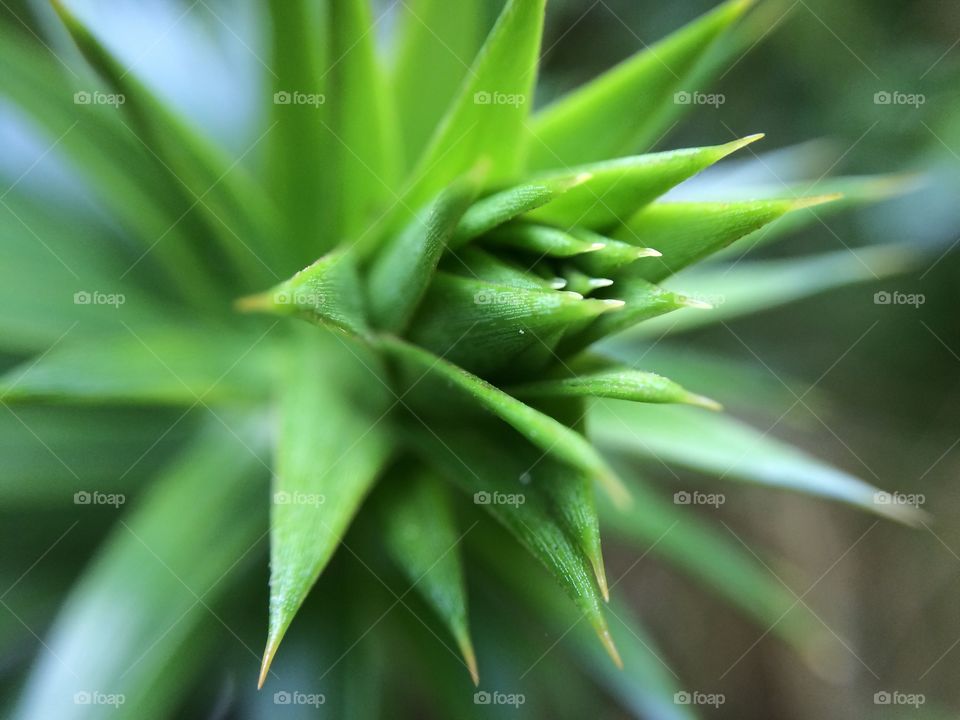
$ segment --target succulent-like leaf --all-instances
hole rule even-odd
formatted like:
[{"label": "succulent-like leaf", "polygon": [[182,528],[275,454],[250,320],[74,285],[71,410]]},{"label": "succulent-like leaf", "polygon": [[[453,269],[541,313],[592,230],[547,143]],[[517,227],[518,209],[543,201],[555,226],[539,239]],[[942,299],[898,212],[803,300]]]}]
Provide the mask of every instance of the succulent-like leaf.
[{"label": "succulent-like leaf", "polygon": [[525,452],[510,435],[487,426],[484,433],[470,433],[458,428],[435,427],[428,430],[415,429],[412,436],[424,458],[468,494],[516,537],[525,548],[554,575],[579,608],[587,617],[611,658],[619,665],[620,661],[601,609],[603,600],[589,558],[571,537],[562,520],[554,515],[551,502],[544,499],[535,489],[539,484],[553,481],[548,471],[539,467],[536,453]]},{"label": "succulent-like leaf", "polygon": [[295,315],[319,325],[336,328],[360,335],[367,331],[363,291],[353,254],[350,250],[342,248],[329,253],[285,282],[281,283],[265,293],[239,299],[236,303],[238,309],[251,312],[264,312],[281,315]]},{"label": "succulent-like leaf", "polygon": [[59,0],[51,1],[68,32],[87,60],[124,100],[123,108],[130,114],[139,137],[169,176],[169,185],[182,193],[189,206],[203,218],[206,231],[219,240],[220,248],[242,280],[253,286],[274,275],[272,267],[284,272],[285,268],[273,253],[279,244],[271,241],[270,222],[274,214],[241,169],[221,156],[220,152],[178,118],[129,72]]},{"label": "succulent-like leaf", "polygon": [[605,462],[583,436],[550,417],[519,401],[480,378],[424,349],[395,338],[385,337],[380,340],[381,347],[390,354],[419,368],[420,373],[434,374],[473,398],[479,406],[499,417],[546,453],[588,474],[604,488],[617,503],[626,503],[630,497],[624,492],[622,483],[610,470]]},{"label": "succulent-like leaf", "polygon": [[370,0],[339,0],[329,3],[332,62],[327,71],[329,86],[334,155],[337,159],[335,191],[339,235],[352,240],[363,233],[384,201],[393,199],[392,194],[399,175],[399,144],[395,135],[394,109],[376,52],[377,29],[373,23]]},{"label": "succulent-like leaf", "polygon": [[583,228],[573,228],[569,233],[581,241],[603,245],[598,251],[584,254],[574,261],[577,266],[594,275],[601,275],[615,274],[621,271],[632,276],[630,265],[643,258],[654,258],[662,256],[660,251],[654,248],[640,247],[607,237]]},{"label": "succulent-like leaf", "polygon": [[[191,328],[182,325],[174,330],[169,327],[135,331],[129,328],[112,335],[68,339],[36,360],[28,361],[0,376],[0,395],[9,403],[37,400],[71,403],[172,404],[192,407],[204,403],[248,403],[263,398],[271,377],[272,354],[268,346],[241,336],[230,336],[219,329]],[[210,345],[207,340],[216,332],[219,342]]]},{"label": "succulent-like leaf", "polygon": [[493,284],[438,272],[412,324],[410,339],[472,372],[486,375],[504,367],[519,353],[527,348],[539,345],[552,333],[578,321],[587,321],[603,313],[620,310],[622,301],[585,299],[580,294]]},{"label": "succulent-like leaf", "polygon": [[[326,91],[329,80],[323,69],[328,65],[330,52],[326,41],[328,19],[320,4],[305,0],[269,0],[271,56],[270,62],[273,97],[271,108],[272,128],[266,140],[270,149],[268,156],[269,185],[283,213],[284,236],[295,240],[288,252],[299,268],[332,248],[339,238],[329,231],[338,212],[333,199],[334,180],[329,172],[316,172],[317,168],[327,166],[332,160],[335,141],[330,132],[330,106],[326,101]],[[294,102],[301,98],[311,102]]]},{"label": "succulent-like leaf", "polygon": [[525,215],[529,219],[563,228],[580,227],[602,231],[625,221],[643,207],[673,187],[739,149],[762,138],[763,134],[756,134],[723,145],[642,155],[580,166],[558,173],[545,174],[536,179],[545,180],[589,172],[590,178],[547,205]]},{"label": "succulent-like leaf", "polygon": [[457,248],[509,221],[525,213],[548,204],[572,188],[590,179],[588,172],[583,174],[556,178],[550,180],[519,185],[493,194],[477,202],[464,215],[450,246]]},{"label": "succulent-like leaf", "polygon": [[[392,68],[392,83],[400,130],[401,142],[407,168],[416,162],[442,119],[450,99],[455,96],[464,79],[488,29],[484,21],[484,0],[462,0],[454,4],[446,0],[411,0],[404,3],[400,12],[396,55]],[[429,91],[424,90],[424,68],[430,68]]]},{"label": "succulent-like leaf", "polygon": [[421,467],[408,468],[390,479],[390,486],[380,499],[380,516],[383,524],[387,551],[415,589],[439,616],[455,639],[474,683],[479,681],[475,652],[470,636],[464,575],[459,548],[460,536],[445,489],[433,473]]},{"label": "succulent-like leaf", "polygon": [[564,288],[565,282],[558,278],[549,280],[510,261],[502,259],[486,251],[473,246],[469,246],[451,255],[441,267],[447,272],[493,284],[533,290],[559,290]]},{"label": "succulent-like leaf", "polygon": [[103,493],[126,493],[129,501],[142,484],[157,468],[158,459],[165,458],[182,443],[190,432],[192,422],[175,422],[181,411],[173,415],[155,409],[131,409],[34,405],[17,406],[3,397],[6,406],[0,417],[0,454],[4,459],[4,474],[12,480],[0,484],[0,505],[4,511],[74,509],[74,492],[94,488]]},{"label": "succulent-like leaf", "polygon": [[170,467],[165,470],[130,515],[116,526],[99,556],[86,571],[65,604],[45,644],[49,651],[41,655],[13,717],[29,720],[36,718],[89,718],[92,705],[82,700],[93,692],[120,696],[125,700],[112,715],[125,718],[167,715],[189,688],[190,674],[178,672],[178,667],[189,668],[198,656],[198,633],[204,624],[217,624],[211,608],[228,590],[233,569],[257,545],[265,520],[260,499],[267,483],[257,481],[263,466],[250,448],[257,448],[255,434],[238,427],[236,438],[218,424],[214,424]]},{"label": "succulent-like leaf", "polygon": [[468,171],[481,158],[490,158],[493,181],[511,178],[521,167],[527,143],[524,125],[532,104],[532,91],[535,82],[544,15],[545,0],[508,0],[497,22],[480,51],[463,85],[413,173],[413,182],[406,197],[411,206],[418,207],[457,177]]},{"label": "succulent-like leaf", "polygon": [[833,499],[904,522],[918,522],[923,516],[922,512],[911,506],[877,502],[877,489],[860,479],[827,465],[748,426],[725,415],[708,413],[681,407],[651,407],[640,404],[606,400],[591,405],[591,435],[603,446],[689,468],[720,477],[789,489]]},{"label": "succulent-like leaf", "polygon": [[[186,222],[173,224],[187,208],[176,189],[170,186],[164,169],[160,168],[139,139],[120,121],[112,108],[94,104],[77,104],[75,98],[91,91],[72,82],[50,52],[30,46],[19,33],[0,26],[0,57],[6,70],[0,78],[0,90],[44,132],[55,147],[72,160],[89,187],[137,242],[141,251],[149,248],[149,266],[185,299],[209,303],[220,299],[199,262],[200,257],[186,230]],[[26,216],[15,201],[15,191],[5,195],[3,204],[20,226],[15,232],[31,229],[48,244],[57,234],[45,230],[42,223]],[[82,226],[73,224],[71,234],[82,232]],[[86,261],[92,260],[95,253],[87,252]],[[71,267],[81,259],[70,258]],[[46,212],[46,221],[55,220]],[[29,240],[38,245],[34,236]]]},{"label": "succulent-like leaf", "polygon": [[534,169],[545,169],[608,159],[641,150],[640,141],[649,135],[647,124],[655,120],[659,109],[675,102],[674,95],[681,87],[683,81],[719,35],[741,16],[752,0],[731,0],[660,41],[621,63],[598,78],[563,97],[536,114],[533,120],[530,166]]},{"label": "succulent-like leaf", "polygon": [[517,222],[502,226],[485,238],[486,242],[496,247],[508,248],[526,253],[537,259],[546,256],[564,258],[598,251],[605,247],[605,243],[589,238],[582,240],[570,233],[555,227],[526,222]]},{"label": "succulent-like leaf", "polygon": [[368,275],[368,303],[373,321],[379,328],[395,333],[403,330],[427,289],[438,263],[464,212],[479,191],[482,168],[479,168],[446,190],[405,229],[389,241],[376,257]]},{"label": "succulent-like leaf", "polygon": [[346,396],[342,388],[345,377],[361,382],[355,371],[330,365],[330,345],[335,341],[310,331],[299,333],[297,345],[290,347],[290,363],[284,376],[280,402],[280,420],[271,521],[271,568],[269,630],[260,676],[261,687],[280,642],[309,591],[332,556],[390,452],[389,437],[380,423],[386,409],[373,399],[364,404]]},{"label": "succulent-like leaf", "polygon": [[614,237],[628,243],[644,246],[655,241],[662,256],[633,269],[632,275],[654,282],[658,282],[684,268],[705,258],[790,212],[834,200],[838,196],[822,196],[792,200],[763,200],[728,203],[655,203],[639,211],[614,233]]},{"label": "succulent-like leaf", "polygon": [[694,405],[713,410],[722,409],[716,402],[703,396],[692,393],[667,378],[652,373],[626,369],[613,369],[559,379],[535,381],[510,388],[511,393],[521,398],[554,397],[601,397],[647,403],[668,404],[677,403]]},{"label": "succulent-like leaf", "polygon": [[710,305],[702,301],[663,289],[644,280],[619,281],[608,292],[622,298],[626,305],[618,312],[600,316],[579,331],[563,338],[558,351],[563,355],[572,354],[609,335],[618,333],[645,321],[681,308],[691,308],[708,309]]}]

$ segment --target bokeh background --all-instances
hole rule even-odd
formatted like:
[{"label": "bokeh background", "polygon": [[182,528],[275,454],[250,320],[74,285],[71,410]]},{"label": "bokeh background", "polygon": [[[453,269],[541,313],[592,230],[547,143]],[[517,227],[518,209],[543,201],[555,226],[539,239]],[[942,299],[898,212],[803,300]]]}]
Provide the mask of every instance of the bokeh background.
[{"label": "bokeh background", "polygon": [[[960,149],[960,4],[949,0],[772,0],[753,17],[761,40],[750,44],[711,90],[724,94],[722,106],[698,108],[661,140],[657,149],[717,143],[760,130],[768,136],[742,164],[769,183],[842,174],[915,173],[914,190],[877,206],[829,217],[775,245],[744,250],[753,259],[894,243],[912,249],[911,269],[906,273],[828,293],[703,330],[669,334],[662,346],[723,358],[738,381],[710,391],[732,412],[885,489],[923,495],[932,520],[915,530],[823,502],[741,486],[722,486],[728,502],[710,516],[727,524],[746,546],[780,560],[769,567],[799,599],[792,612],[814,612],[830,638],[817,658],[803,658],[669,568],[648,559],[612,555],[610,576],[630,571],[620,590],[639,611],[662,651],[661,659],[689,688],[725,694],[726,704],[708,716],[750,719],[897,717],[954,718],[960,714],[960,485],[960,315],[957,304],[960,276]],[[161,92],[230,147],[239,147],[255,118],[257,89],[232,81],[237,75],[256,74],[258,11],[249,0],[121,1],[79,3],[120,53]],[[544,93],[539,102],[594,75],[715,5],[709,0],[551,0],[543,70]],[[0,171],[6,185],[20,177],[38,193],[67,194],[82,206],[91,202],[54,153],[37,161],[41,140],[26,133],[15,112],[0,103]],[[71,53],[42,2],[0,1],[0,23],[34,41]],[[35,651],[38,639],[6,617],[1,625],[9,652],[0,664],[0,678],[9,694],[24,655]],[[32,557],[53,539],[31,536],[29,519],[4,516],[5,551]],[[923,693],[921,708],[875,706],[874,693]],[[38,599],[10,598],[42,628],[53,593]],[[880,291],[921,294],[920,307],[875,304]],[[876,103],[878,91],[922,95],[923,104],[894,106]],[[73,552],[95,545],[101,533],[91,527],[75,535]],[[73,577],[62,571],[45,579],[52,591],[67,586]],[[715,487],[702,478],[682,479],[704,489]],[[684,374],[653,366],[682,382]]]}]

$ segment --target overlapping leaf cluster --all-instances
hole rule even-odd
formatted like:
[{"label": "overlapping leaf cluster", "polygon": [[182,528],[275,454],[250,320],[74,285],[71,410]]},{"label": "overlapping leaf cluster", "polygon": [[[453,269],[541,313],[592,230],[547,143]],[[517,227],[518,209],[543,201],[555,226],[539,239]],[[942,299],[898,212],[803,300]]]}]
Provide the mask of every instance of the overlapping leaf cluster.
[{"label": "overlapping leaf cluster", "polygon": [[[30,414],[40,404],[209,408],[207,427],[155,481],[71,593],[20,707],[23,718],[77,715],[63,688],[120,687],[129,699],[122,712],[163,714],[189,685],[188,671],[206,606],[225,593],[223,577],[269,527],[271,608],[261,684],[291,623],[352,525],[370,516],[376,540],[456,644],[475,682],[483,663],[471,641],[463,547],[472,513],[489,513],[514,539],[494,535],[477,544],[478,563],[562,633],[570,609],[528,578],[520,547],[551,573],[625,674],[602,668],[588,643],[575,652],[584,669],[639,715],[669,695],[672,683],[643,654],[642,630],[621,606],[615,614],[630,632],[611,632],[604,609],[611,590],[601,553],[600,513],[621,541],[648,546],[801,649],[810,649],[804,621],[777,621],[790,598],[734,542],[701,523],[679,523],[684,513],[631,473],[628,460],[646,457],[712,474],[807,491],[879,511],[871,487],[716,413],[719,403],[596,348],[595,343],[671,313],[709,319],[711,271],[686,276],[692,295],[663,287],[675,274],[744,238],[760,239],[815,217],[810,209],[836,195],[702,202],[663,201],[665,193],[761,136],[697,148],[641,154],[669,128],[679,110],[674,93],[701,85],[749,35],[735,28],[749,3],[731,1],[541,110],[533,111],[545,0],[509,0],[484,41],[480,3],[418,0],[401,16],[395,54],[386,70],[376,44],[377,23],[366,1],[273,0],[270,5],[271,116],[259,140],[266,161],[259,172],[226,158],[139,83],[69,11],[57,4],[59,15],[101,83],[126,98],[122,110],[70,104],[75,84],[45,56],[12,36],[1,51],[14,63],[3,89],[52,135],[73,123],[62,142],[121,231],[62,243],[57,219],[12,196],[9,223],[37,229],[9,244],[15,259],[0,269],[4,297],[39,283],[50,291],[3,317],[4,349],[28,357],[0,382],[4,403]],[[739,269],[768,278],[740,310],[784,301],[782,273],[793,272],[793,297],[861,278],[862,270],[845,257],[827,257],[771,268],[748,262]],[[71,305],[49,295],[81,279],[129,297],[122,310]],[[9,489],[10,502],[57,502],[76,477],[48,490]],[[75,430],[76,444],[138,429],[107,415],[107,426]],[[146,547],[169,570],[131,584]],[[117,604],[129,609],[109,649],[92,636],[117,619]],[[172,624],[174,629],[155,641],[152,630]],[[62,414],[36,419],[53,429]],[[269,467],[271,494],[261,482]]]}]

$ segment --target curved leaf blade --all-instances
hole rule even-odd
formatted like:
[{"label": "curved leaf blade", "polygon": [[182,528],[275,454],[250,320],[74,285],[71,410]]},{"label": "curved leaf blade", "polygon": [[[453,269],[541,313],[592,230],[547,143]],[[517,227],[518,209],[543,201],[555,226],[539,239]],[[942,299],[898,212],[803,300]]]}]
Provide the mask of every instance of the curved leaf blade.
[{"label": "curved leaf blade", "polygon": [[719,477],[793,490],[840,501],[901,522],[917,523],[924,514],[912,506],[888,504],[878,501],[877,489],[864,481],[819,461],[726,415],[707,413],[680,407],[655,407],[605,400],[591,406],[592,434],[600,445],[637,456],[650,457]]},{"label": "curved leaf blade", "polygon": [[[352,372],[346,367],[331,366],[332,340],[310,332],[298,334],[298,345],[291,346],[291,363],[284,377],[280,401],[279,436],[277,440],[273,502],[271,508],[271,564],[269,625],[259,684],[263,684],[280,643],[305,598],[333,554],[390,452],[389,436],[380,424],[384,414],[380,398],[369,398],[371,405],[367,407],[346,396],[339,387]],[[370,384],[370,378],[357,377],[354,367],[354,381]]]},{"label": "curved leaf blade", "polygon": [[593,230],[602,231],[626,221],[640,209],[675,186],[734,152],[762,138],[763,134],[755,134],[723,145],[684,149],[623,158],[580,166],[563,172],[538,176],[542,180],[588,174],[589,178],[549,204],[526,214],[527,219],[562,228],[582,227]]},{"label": "curved leaf blade", "polygon": [[543,451],[586,473],[599,483],[618,504],[630,501],[621,483],[593,447],[583,436],[554,419],[523,403],[469,372],[423,349],[396,338],[382,337],[378,341],[383,350],[397,358],[411,363],[426,372],[446,380],[475,400],[479,406],[499,417]]},{"label": "curved leaf blade", "polygon": [[[172,713],[176,700],[188,689],[190,677],[174,670],[195,658],[199,643],[198,634],[214,602],[230,587],[225,578],[257,543],[267,519],[257,510],[265,485],[257,481],[262,462],[248,448],[257,446],[256,435],[241,429],[240,441],[217,424],[207,431],[160,476],[132,514],[114,530],[96,560],[70,594],[47,642],[50,652],[42,655],[30,678],[15,716],[27,720],[41,717],[90,718],[92,707],[102,711],[103,705],[82,704],[91,693],[124,697],[112,715],[119,718],[134,718]],[[176,523],[179,531],[170,533],[172,523]],[[103,642],[108,628],[111,642]]]},{"label": "curved leaf blade", "polygon": [[546,169],[602,160],[637,151],[643,138],[649,135],[648,124],[657,119],[659,109],[675,103],[674,94],[715,40],[741,16],[753,0],[731,0],[677,31],[665,39],[643,50],[597,78],[556,101],[535,115],[532,125],[534,139],[531,146],[530,168]]},{"label": "curved leaf blade", "polygon": [[380,499],[380,516],[383,523],[387,551],[412,585],[443,621],[456,641],[475,686],[479,681],[476,658],[470,635],[463,565],[457,547],[461,539],[445,489],[429,471],[423,468],[409,468],[399,477],[391,478],[391,487]]}]

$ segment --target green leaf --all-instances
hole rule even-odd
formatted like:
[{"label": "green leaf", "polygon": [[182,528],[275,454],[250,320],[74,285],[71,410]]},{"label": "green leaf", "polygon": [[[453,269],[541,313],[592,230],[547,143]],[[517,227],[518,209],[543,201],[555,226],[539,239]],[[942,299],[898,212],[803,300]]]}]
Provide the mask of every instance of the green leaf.
[{"label": "green leaf", "polygon": [[594,275],[603,275],[621,273],[630,276],[633,263],[643,258],[653,258],[660,257],[661,253],[656,249],[636,246],[606,237],[583,228],[573,228],[568,232],[576,238],[584,242],[603,245],[597,251],[588,253],[576,258],[574,262],[577,266]]},{"label": "green leaf", "polygon": [[[271,108],[272,129],[267,138],[271,152],[267,154],[269,185],[283,213],[282,221],[292,260],[300,268],[331,248],[339,238],[329,231],[337,212],[334,196],[335,181],[330,173],[316,170],[331,163],[336,141],[325,124],[330,122],[330,106],[325,102],[328,79],[322,71],[328,64],[327,17],[322,5],[308,0],[269,0],[271,56],[270,67],[273,96]],[[312,102],[293,102],[296,97]]]},{"label": "green leaf", "polygon": [[481,172],[475,171],[446,190],[402,232],[392,238],[375,259],[367,280],[368,302],[373,320],[377,327],[393,332],[402,331],[426,292],[441,256],[446,248],[461,217],[479,191]]},{"label": "green leaf", "polygon": [[[267,524],[262,509],[262,463],[249,448],[258,448],[258,438],[247,426],[235,437],[218,424],[213,424],[172,466],[165,470],[134,509],[113,531],[101,551],[70,594],[45,642],[48,652],[41,653],[13,718],[90,718],[92,705],[76,701],[77,694],[123,695],[125,701],[109,713],[116,718],[162,717],[173,711],[195,677],[178,670],[190,668],[198,653],[203,626],[216,625],[214,604],[229,591],[236,566],[256,545]],[[111,642],[104,642],[105,628],[111,631]]]},{"label": "green leaf", "polygon": [[629,333],[629,337],[658,335],[668,332],[682,332],[709,324],[723,322],[752,313],[769,309],[836,288],[860,282],[870,282],[907,270],[916,260],[910,251],[902,247],[877,246],[844,250],[807,257],[784,260],[742,261],[731,267],[726,265],[691,269],[669,283],[690,288],[695,297],[712,301],[716,306],[711,313],[685,313],[676,317],[676,322],[653,321],[637,327]]},{"label": "green leaf", "polygon": [[426,430],[411,426],[411,437],[425,461],[433,465],[449,480],[459,487],[517,538],[522,545],[549,570],[589,620],[607,652],[618,666],[620,661],[602,612],[602,597],[594,570],[581,542],[571,536],[569,523],[555,514],[555,505],[541,493],[540,489],[558,477],[562,483],[574,478],[548,457],[538,462],[540,452],[523,443],[518,443],[515,435],[504,428],[499,429],[489,424],[481,424],[482,432],[470,432],[450,426],[436,426]]},{"label": "green leaf", "polygon": [[492,181],[511,179],[521,168],[527,144],[525,125],[532,103],[543,24],[545,0],[509,0],[469,71],[467,79],[425,151],[413,174],[413,183],[405,197],[408,204],[416,208],[460,175],[467,171],[481,158],[490,158]]},{"label": "green leaf", "polygon": [[663,655],[656,643],[640,625],[624,603],[611,602],[607,609],[614,618],[613,627],[619,630],[617,643],[623,658],[623,671],[605,662],[600,649],[580,624],[584,617],[565,604],[541,582],[536,582],[531,576],[536,569],[520,558],[513,558],[510,563],[503,563],[485,547],[481,546],[477,550],[485,565],[501,580],[522,605],[543,622],[548,636],[556,636],[555,646],[576,663],[579,668],[603,687],[637,718],[656,718],[660,720],[695,720],[696,716],[686,706],[675,703],[675,694],[680,688],[674,676],[663,663]]},{"label": "green leaf", "polygon": [[664,406],[656,407],[606,400],[591,405],[591,433],[599,445],[726,478],[799,491],[847,503],[877,514],[905,522],[918,522],[924,515],[914,507],[877,502],[877,489],[857,478],[823,463],[726,415],[699,412],[688,408]]},{"label": "green leaf", "polygon": [[457,248],[509,221],[523,214],[548,204],[568,191],[590,179],[590,175],[586,173],[580,175],[557,178],[550,180],[519,185],[493,194],[475,203],[464,215],[451,242],[451,247]]},{"label": "green leaf", "polygon": [[528,383],[510,388],[511,394],[521,398],[556,397],[601,397],[647,403],[677,403],[694,405],[713,410],[721,410],[720,406],[714,401],[686,390],[676,383],[662,376],[647,372],[625,369],[612,369],[605,371],[552,380],[545,380]]},{"label": "green leaf", "polygon": [[337,161],[336,182],[333,188],[338,197],[336,205],[341,224],[335,237],[355,238],[362,232],[387,200],[392,200],[399,173],[398,140],[394,137],[395,121],[392,104],[376,52],[377,29],[374,25],[369,0],[338,0],[330,3],[331,53],[333,61],[328,70],[332,130]]},{"label": "green leaf", "polygon": [[79,335],[123,331],[122,322],[138,326],[153,323],[182,311],[182,306],[175,301],[161,305],[151,289],[138,284],[133,277],[123,277],[125,269],[136,259],[116,250],[117,237],[94,219],[73,214],[65,218],[41,202],[29,201],[11,192],[0,204],[0,252],[4,260],[0,266],[0,346],[7,352],[42,351],[61,341],[75,338]]},{"label": "green leaf", "polygon": [[731,0],[654,45],[646,48],[596,79],[556,101],[536,114],[533,120],[530,168],[540,170],[609,159],[643,149],[640,142],[649,135],[649,123],[656,118],[660,109],[675,103],[674,93],[682,88],[682,82],[710,47],[714,40],[742,15],[752,0]]},{"label": "green leaf", "polygon": [[528,213],[525,217],[531,220],[563,228],[581,227],[602,231],[626,221],[640,209],[680,183],[739,149],[762,138],[763,134],[756,134],[723,145],[672,151],[628,157],[580,166],[557,173],[546,174],[538,177],[541,181],[589,173],[590,178],[547,205]]},{"label": "green leaf", "polygon": [[658,282],[686,267],[700,261],[792,211],[802,209],[834,200],[838,196],[821,196],[807,198],[746,201],[727,203],[655,203],[639,211],[614,233],[615,238],[640,247],[654,241],[662,256],[631,269],[631,275],[654,282]]},{"label": "green leaf", "polygon": [[503,368],[519,353],[546,340],[553,331],[562,329],[577,321],[589,320],[600,314],[617,310],[623,306],[621,301],[584,299],[576,293],[529,289],[506,285],[499,285],[438,272],[412,324],[410,336],[413,341],[476,373],[487,374]]},{"label": "green leaf", "polygon": [[[0,394],[8,404],[39,400],[73,403],[151,404],[196,406],[202,404],[241,404],[261,400],[273,374],[271,367],[274,355],[268,342],[261,342],[263,337],[227,334],[221,328],[183,327],[135,328],[127,325],[120,333],[65,340],[34,360],[30,360],[0,376]],[[217,343],[208,342],[216,334]]]},{"label": "green leaf", "polygon": [[274,242],[271,228],[274,213],[236,162],[231,163],[214,147],[177,117],[128,71],[59,0],[51,0],[54,8],[84,57],[124,100],[122,107],[130,116],[139,137],[167,175],[168,184],[183,196],[188,205],[202,220],[204,232],[218,240],[220,249],[238,276],[253,288],[287,268],[275,254],[281,243]]},{"label": "green leaf", "polygon": [[[150,247],[149,257],[144,259],[143,268],[156,272],[185,299],[210,303],[209,280],[202,271],[196,247],[192,247],[185,222],[172,225],[188,207],[174,199],[179,197],[162,168],[158,167],[141,142],[120,120],[116,109],[110,106],[74,103],[75,92],[90,92],[89,84],[79,85],[80,78],[68,78],[58,60],[45,49],[24,39],[24,34],[2,27],[0,31],[0,53],[5,71],[0,79],[0,91],[31,119],[37,129],[41,129],[50,143],[70,161],[70,165],[88,184],[89,188],[138,243],[139,253]],[[57,235],[44,232],[32,219],[24,218],[27,227],[20,226],[18,233],[32,227],[48,246]],[[2,203],[9,212],[21,217],[22,211],[13,200],[16,193],[9,193]],[[74,223],[69,234],[82,233],[84,228]]]},{"label": "green leaf", "polygon": [[582,240],[570,233],[554,227],[526,222],[516,222],[500,227],[484,239],[485,243],[498,247],[520,251],[531,255],[538,260],[544,256],[564,258],[600,251],[606,244],[590,238]]},{"label": "green leaf", "polygon": [[562,289],[566,282],[558,278],[548,280],[511,262],[504,260],[476,247],[470,246],[450,255],[447,260],[441,263],[441,270],[488,283],[532,290],[552,290]]},{"label": "green leaf", "polygon": [[[396,56],[393,64],[392,83],[401,131],[400,144],[406,155],[405,161],[407,169],[415,164],[444,115],[450,98],[455,96],[482,42],[487,29],[482,21],[484,6],[483,0],[462,0],[454,4],[447,0],[411,0],[401,5]],[[424,68],[429,68],[429,92],[424,91]]]},{"label": "green leaf", "polygon": [[431,472],[422,468],[412,468],[392,478],[388,489],[380,499],[380,513],[387,551],[412,585],[443,621],[456,641],[475,685],[479,682],[475,653],[469,630],[465,581],[459,549],[460,536],[445,489]]},{"label": "green leaf", "polygon": [[[818,196],[829,196],[836,199],[823,205],[814,204],[793,211],[748,236],[737,246],[721,252],[719,256],[735,255],[741,245],[744,252],[780,239],[785,235],[807,227],[823,223],[824,219],[843,211],[860,208],[914,192],[922,182],[915,174],[828,177],[811,184],[797,183],[746,187],[735,194],[747,193],[749,198],[766,198],[771,199],[788,195],[799,199],[814,194]],[[761,159],[763,166],[768,163]]]},{"label": "green leaf", "polygon": [[382,337],[379,342],[384,351],[419,368],[418,375],[427,374],[437,376],[468,395],[481,407],[505,421],[544,452],[588,474],[604,488],[617,503],[627,503],[630,497],[623,491],[622,483],[609,469],[606,463],[584,437],[550,417],[519,401],[478,377],[428,351],[395,338]]},{"label": "green leaf", "polygon": [[265,293],[236,300],[236,307],[243,312],[264,312],[280,315],[294,315],[322,326],[336,328],[355,334],[363,334],[368,330],[363,303],[363,291],[353,253],[347,248],[341,248],[327,254],[305,269]]},{"label": "green leaf", "polygon": [[390,452],[389,437],[381,423],[386,409],[381,397],[367,397],[363,403],[346,395],[342,387],[365,389],[381,380],[367,377],[354,366],[352,373],[347,359],[342,368],[330,362],[337,341],[307,329],[298,335],[299,344],[290,347],[291,356],[281,391],[273,503],[271,509],[271,565],[269,631],[261,669],[260,686],[265,681],[271,663],[281,641],[309,591],[329,561]]},{"label": "green leaf", "polygon": [[177,421],[181,411],[166,413],[156,409],[79,407],[28,405],[16,406],[3,397],[4,408],[0,412],[0,455],[4,460],[5,481],[0,484],[0,507],[7,511],[74,509],[74,493],[81,490],[128,494],[128,500],[157,468],[158,463],[183,441],[193,423]]},{"label": "green leaf", "polygon": [[626,306],[617,312],[601,316],[579,331],[566,337],[561,342],[557,352],[563,356],[574,354],[606,336],[621,332],[640,323],[681,308],[695,308],[704,309],[712,307],[701,301],[677,293],[671,292],[643,280],[627,280],[618,282],[606,292],[622,299]]}]

